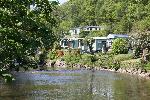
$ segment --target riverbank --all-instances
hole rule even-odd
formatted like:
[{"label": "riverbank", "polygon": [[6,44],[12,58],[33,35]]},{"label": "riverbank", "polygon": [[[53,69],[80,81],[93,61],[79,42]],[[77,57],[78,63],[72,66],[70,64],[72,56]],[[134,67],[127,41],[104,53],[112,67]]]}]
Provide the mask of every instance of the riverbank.
[{"label": "riverbank", "polygon": [[150,79],[150,71],[145,70],[141,68],[131,68],[121,67],[117,69],[116,68],[102,67],[91,66],[79,64],[68,64],[64,61],[57,60],[54,65],[52,65],[53,61],[50,61],[46,64],[48,69],[52,69],[53,68],[57,70],[62,69],[79,69],[94,70],[92,69],[97,70],[102,70],[114,72],[121,73],[125,74],[136,75],[143,78]]},{"label": "riverbank", "polygon": [[62,53],[65,55],[60,56],[56,56],[55,59],[50,60],[50,59],[47,60],[47,64],[46,65],[51,68],[53,68],[57,66],[58,70],[59,68],[62,69],[79,69],[84,68],[90,70],[90,69],[101,70],[105,70],[117,72],[121,73],[125,73],[133,75],[137,75],[141,77],[144,77],[150,79],[150,63],[149,61],[145,62],[142,58],[143,57],[135,57],[135,54],[131,53],[125,54],[114,54],[110,52],[106,53],[96,53],[92,55],[93,54],[88,54],[84,53],[84,54],[81,53],[77,50],[69,50]]},{"label": "riverbank", "polygon": [[150,72],[149,71],[147,72],[141,70],[143,69],[137,69],[131,68],[125,69],[127,68],[120,68],[116,71],[115,69],[99,69],[101,70],[105,70],[115,72],[121,73],[125,74],[136,75],[143,78],[150,79]]}]

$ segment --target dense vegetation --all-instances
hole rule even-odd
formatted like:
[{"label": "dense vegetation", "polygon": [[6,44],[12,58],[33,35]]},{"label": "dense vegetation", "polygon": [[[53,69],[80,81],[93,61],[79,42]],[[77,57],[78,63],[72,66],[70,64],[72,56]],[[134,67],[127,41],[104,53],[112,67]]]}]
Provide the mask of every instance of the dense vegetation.
[{"label": "dense vegetation", "polygon": [[51,48],[52,48],[53,44],[56,40],[57,39],[55,33],[54,35],[53,29],[56,25],[57,21],[55,16],[53,12],[56,8],[55,6],[58,2],[50,2],[47,0],[1,0],[0,3],[0,54],[0,76],[5,77],[7,77],[6,78],[10,76],[7,72],[13,69],[18,71],[20,67],[21,68],[24,68],[26,70],[30,67],[36,68],[39,61],[37,61],[36,57],[35,57],[39,50],[40,51],[44,51],[41,53],[44,53]]},{"label": "dense vegetation", "polygon": [[113,42],[112,46],[112,50],[114,54],[127,54],[128,52],[128,43],[126,39],[118,38],[119,39],[115,39]]},{"label": "dense vegetation", "polygon": [[[110,33],[123,34],[128,34],[132,36],[136,39],[141,40],[141,42],[138,44],[143,44],[150,47],[150,43],[146,42],[143,43],[142,41],[149,41],[150,41],[150,32],[149,34],[150,26],[150,0],[69,0],[69,1],[59,7],[59,11],[60,15],[59,15],[62,20],[60,23],[59,28],[60,29],[62,33],[64,33],[71,28],[76,27],[91,25],[97,25],[102,26],[106,29],[105,30],[104,32],[97,32],[96,35],[95,34],[95,32],[88,35],[92,36],[102,36]],[[82,37],[86,36],[86,33],[82,32],[81,34],[81,38]]]},{"label": "dense vegetation", "polygon": [[132,31],[145,31],[150,29],[150,0],[71,0],[61,6],[60,9],[61,14],[60,15],[62,19],[62,21],[60,24],[60,28],[66,30],[70,28],[75,27],[91,25],[101,25],[109,27],[109,31],[115,33],[128,33]]}]

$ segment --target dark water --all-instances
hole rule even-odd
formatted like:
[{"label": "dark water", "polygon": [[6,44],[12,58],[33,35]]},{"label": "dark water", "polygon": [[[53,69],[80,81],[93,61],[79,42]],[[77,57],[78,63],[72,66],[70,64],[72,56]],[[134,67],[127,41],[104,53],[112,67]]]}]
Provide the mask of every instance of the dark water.
[{"label": "dark water", "polygon": [[67,70],[64,70],[60,71],[44,71],[40,72],[34,71],[35,72],[15,73],[16,79],[17,80],[10,84],[7,84],[1,81],[0,82],[0,100],[150,100],[150,80],[143,79],[133,76],[104,71],[95,71],[95,72],[84,70],[77,70],[71,71]]}]

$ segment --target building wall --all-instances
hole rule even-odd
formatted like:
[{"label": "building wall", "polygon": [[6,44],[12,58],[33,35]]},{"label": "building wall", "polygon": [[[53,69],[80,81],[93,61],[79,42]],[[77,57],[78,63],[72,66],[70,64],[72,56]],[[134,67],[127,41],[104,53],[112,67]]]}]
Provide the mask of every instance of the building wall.
[{"label": "building wall", "polygon": [[94,44],[93,42],[93,49],[94,51],[101,50],[103,50],[101,49],[105,46],[106,48],[106,40],[101,39],[96,39]]},{"label": "building wall", "polygon": [[[68,32],[71,33],[71,36],[79,35],[80,31],[81,33],[81,28],[74,28],[76,29],[72,29]],[[82,30],[87,31],[100,30],[101,30],[101,27],[96,27],[98,26],[94,27],[95,26],[91,27],[93,26],[89,27],[91,26],[82,28]]]},{"label": "building wall", "polygon": [[87,27],[82,29],[85,31],[91,31],[96,30],[100,30],[100,27]]}]

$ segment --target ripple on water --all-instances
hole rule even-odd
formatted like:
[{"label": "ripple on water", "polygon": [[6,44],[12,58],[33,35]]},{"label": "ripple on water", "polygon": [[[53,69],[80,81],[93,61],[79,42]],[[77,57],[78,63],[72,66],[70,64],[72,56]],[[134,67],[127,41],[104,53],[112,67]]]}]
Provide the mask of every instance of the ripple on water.
[{"label": "ripple on water", "polygon": [[[94,72],[86,70],[60,70],[58,71],[42,71],[24,72],[15,73],[16,79],[12,84],[6,84],[2,82],[0,82],[1,87],[0,88],[0,100],[13,100],[10,98],[14,98],[14,100],[100,100],[99,97],[102,100],[150,100],[150,81],[133,76],[111,72],[105,71],[96,71]],[[16,91],[14,93],[14,90],[18,90]]]}]

